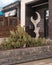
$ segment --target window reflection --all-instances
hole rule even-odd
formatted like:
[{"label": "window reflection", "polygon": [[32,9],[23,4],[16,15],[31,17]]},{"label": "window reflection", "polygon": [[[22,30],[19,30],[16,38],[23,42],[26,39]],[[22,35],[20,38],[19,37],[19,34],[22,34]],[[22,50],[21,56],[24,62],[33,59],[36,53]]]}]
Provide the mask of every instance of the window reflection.
[{"label": "window reflection", "polygon": [[48,27],[49,19],[49,10],[45,10],[44,15],[44,36],[47,38],[49,34],[48,32],[49,26]]}]

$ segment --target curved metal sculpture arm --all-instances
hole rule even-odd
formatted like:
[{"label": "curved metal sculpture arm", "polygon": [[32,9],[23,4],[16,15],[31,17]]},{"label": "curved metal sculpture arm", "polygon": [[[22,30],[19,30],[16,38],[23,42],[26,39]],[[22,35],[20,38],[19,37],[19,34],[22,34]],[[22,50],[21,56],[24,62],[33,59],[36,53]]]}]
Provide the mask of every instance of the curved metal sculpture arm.
[{"label": "curved metal sculpture arm", "polygon": [[31,18],[30,18],[32,23],[33,23],[35,28],[34,31],[36,34],[36,38],[40,37],[39,36],[39,33],[40,27],[37,27],[38,23],[40,22],[41,18],[40,14],[37,12],[36,13],[38,17],[37,20],[34,20],[32,15]]}]

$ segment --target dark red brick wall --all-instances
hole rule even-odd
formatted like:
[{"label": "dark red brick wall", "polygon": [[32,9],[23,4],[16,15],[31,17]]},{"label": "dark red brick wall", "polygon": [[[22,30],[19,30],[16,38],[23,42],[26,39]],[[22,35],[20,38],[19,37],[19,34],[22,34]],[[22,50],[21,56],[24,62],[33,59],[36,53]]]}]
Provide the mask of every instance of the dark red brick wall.
[{"label": "dark red brick wall", "polygon": [[51,38],[52,40],[52,0],[49,0],[49,38]]}]

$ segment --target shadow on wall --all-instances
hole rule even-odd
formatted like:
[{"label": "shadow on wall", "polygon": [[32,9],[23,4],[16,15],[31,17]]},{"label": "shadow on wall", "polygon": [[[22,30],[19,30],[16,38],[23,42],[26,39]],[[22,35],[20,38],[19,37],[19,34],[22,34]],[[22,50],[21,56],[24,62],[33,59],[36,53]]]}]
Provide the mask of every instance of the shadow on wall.
[{"label": "shadow on wall", "polygon": [[[36,35],[34,31],[35,28],[34,25],[29,18],[31,18],[32,15],[33,17],[33,19],[36,20],[37,19],[37,15],[38,14],[34,13],[35,15],[32,14],[30,17],[27,17],[26,24],[26,32],[33,37],[36,37]],[[30,22],[29,23],[29,21],[30,21]]]}]

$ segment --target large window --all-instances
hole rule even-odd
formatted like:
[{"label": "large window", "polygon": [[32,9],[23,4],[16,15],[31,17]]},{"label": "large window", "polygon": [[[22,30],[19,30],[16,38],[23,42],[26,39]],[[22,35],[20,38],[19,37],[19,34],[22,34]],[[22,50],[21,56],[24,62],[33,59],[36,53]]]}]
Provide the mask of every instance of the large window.
[{"label": "large window", "polygon": [[5,17],[11,16],[15,16],[16,13],[16,9],[5,13]]},{"label": "large window", "polygon": [[49,19],[49,10],[45,10],[44,13],[44,36],[47,38],[49,34],[48,32],[49,26],[48,27]]}]

